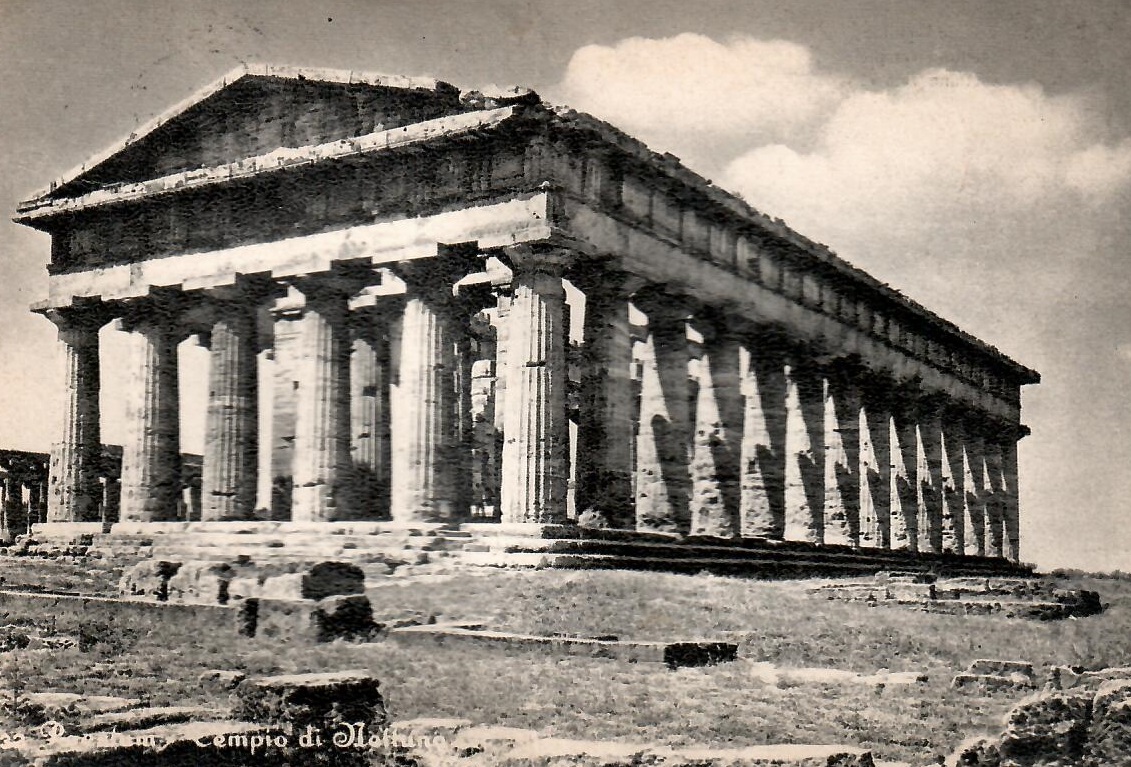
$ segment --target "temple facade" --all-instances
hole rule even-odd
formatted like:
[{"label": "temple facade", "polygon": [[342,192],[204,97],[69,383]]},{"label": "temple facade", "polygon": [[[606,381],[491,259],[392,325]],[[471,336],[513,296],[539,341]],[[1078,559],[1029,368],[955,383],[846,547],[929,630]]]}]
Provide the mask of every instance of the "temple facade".
[{"label": "temple facade", "polygon": [[[49,296],[32,308],[56,324],[66,355],[66,423],[52,451],[46,515],[52,524],[99,520],[99,329],[112,322],[130,335],[129,435],[122,452],[120,519],[135,524],[183,519],[178,346],[189,339],[210,349],[206,422],[199,518],[212,521],[280,520],[306,524],[354,521],[568,524],[721,539],[765,539],[1019,560],[1017,441],[1028,432],[1020,420],[1020,389],[1040,376],[773,219],[605,123],[571,110],[549,107],[530,91],[464,92],[442,82],[356,73],[258,66],[229,74],[18,206],[16,221],[51,234]],[[260,388],[270,387],[271,412],[260,412]]]}]

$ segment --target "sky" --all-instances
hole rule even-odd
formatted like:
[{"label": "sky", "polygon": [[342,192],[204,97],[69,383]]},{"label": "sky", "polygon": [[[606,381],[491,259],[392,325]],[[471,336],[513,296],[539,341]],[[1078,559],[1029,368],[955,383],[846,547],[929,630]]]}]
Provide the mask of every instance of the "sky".
[{"label": "sky", "polygon": [[[0,211],[12,212],[19,201],[238,64],[255,62],[433,76],[463,87],[519,84],[613,123],[732,191],[1043,375],[1043,383],[1023,390],[1023,419],[1034,431],[1019,446],[1023,559],[1049,567],[1131,570],[1131,406],[1131,259],[1131,44],[1131,9],[1124,0],[1102,2],[865,0],[642,0],[547,2],[509,0],[269,2],[98,0],[0,0]],[[0,447],[46,451],[59,431],[62,355],[52,325],[26,308],[45,294],[48,237],[0,220]],[[104,330],[104,437],[120,442],[121,334]],[[201,349],[186,349],[186,408],[202,404]],[[204,419],[185,423],[183,447],[199,453]]]}]

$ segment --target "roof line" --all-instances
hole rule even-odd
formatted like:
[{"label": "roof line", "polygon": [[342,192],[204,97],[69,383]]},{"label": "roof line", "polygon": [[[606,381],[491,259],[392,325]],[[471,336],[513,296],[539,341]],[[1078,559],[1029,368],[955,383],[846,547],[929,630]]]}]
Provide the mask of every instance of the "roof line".
[{"label": "roof line", "polygon": [[30,200],[38,200],[48,196],[58,188],[74,181],[82,175],[151,133],[197,104],[214,95],[229,85],[247,76],[273,77],[335,83],[372,85],[379,87],[436,90],[449,84],[433,78],[418,78],[361,71],[272,65],[260,63],[245,63],[234,68],[215,80],[197,90],[136,128],[100,152],[64,173],[45,188],[32,193]]},{"label": "roof line", "polygon": [[244,178],[302,165],[381,151],[497,126],[514,116],[519,107],[507,106],[501,108],[449,115],[405,126],[374,132],[351,138],[293,148],[280,148],[268,153],[212,167],[180,172],[141,182],[126,183],[112,188],[98,190],[73,198],[39,198],[20,203],[14,221],[18,223],[26,223],[58,213],[70,212]]}]

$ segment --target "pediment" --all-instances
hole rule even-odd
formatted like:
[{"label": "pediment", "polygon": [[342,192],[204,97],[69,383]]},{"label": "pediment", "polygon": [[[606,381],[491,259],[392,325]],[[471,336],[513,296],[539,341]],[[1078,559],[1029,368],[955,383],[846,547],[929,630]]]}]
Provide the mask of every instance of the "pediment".
[{"label": "pediment", "polygon": [[285,147],[298,147],[332,142],[464,111],[456,88],[440,81],[342,71],[255,66],[241,67],[198,92],[80,166],[33,197],[33,201],[81,196],[91,191],[234,162]]}]

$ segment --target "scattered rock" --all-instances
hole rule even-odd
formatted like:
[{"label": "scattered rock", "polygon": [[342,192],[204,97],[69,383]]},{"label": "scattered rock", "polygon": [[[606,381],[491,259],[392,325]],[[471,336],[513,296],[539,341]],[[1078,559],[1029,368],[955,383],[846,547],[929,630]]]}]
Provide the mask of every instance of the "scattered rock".
[{"label": "scattered rock", "polygon": [[352,670],[337,672],[285,675],[243,680],[232,694],[234,718],[271,726],[290,726],[300,732],[310,725],[320,729],[330,722],[364,723],[372,733],[385,730],[387,719],[383,701],[379,691],[379,680],[367,671]]},{"label": "scattered rock", "polygon": [[181,563],[161,560],[146,559],[139,562],[124,572],[119,582],[119,593],[126,597],[135,597],[150,598],[160,601],[166,601],[168,597],[168,583],[181,567]]},{"label": "scattered rock", "polygon": [[1093,702],[1091,693],[1071,693],[1055,692],[1035,695],[1019,703],[1007,716],[1005,730],[999,742],[999,749],[1002,757],[1011,759],[1021,765],[1033,765],[1059,759],[1064,761],[1079,759],[1083,754]]},{"label": "scattered rock", "polygon": [[232,566],[224,562],[208,561],[193,561],[182,564],[168,582],[168,601],[189,604],[227,604],[229,599],[228,586],[234,575]]},{"label": "scattered rock", "polygon": [[952,681],[952,687],[956,689],[975,689],[986,692],[1003,691],[1015,691],[1032,689],[1036,686],[1032,679],[1022,674],[1012,674],[1008,676],[1003,676],[988,674],[957,674]]},{"label": "scattered rock", "polygon": [[262,582],[259,596],[268,599],[307,599],[320,600],[332,596],[363,594],[365,577],[363,571],[356,565],[346,562],[327,561],[317,564],[305,571],[269,577]]},{"label": "scattered rock", "polygon": [[255,614],[253,635],[258,638],[287,642],[312,644],[332,641],[336,639],[365,639],[374,634],[380,627],[373,620],[371,606],[367,597],[357,594],[330,597],[320,600],[281,600],[267,599],[247,600],[247,610],[254,608]]},{"label": "scattered rock", "polygon": [[989,659],[977,659],[971,663],[967,670],[967,674],[982,675],[1010,676],[1018,674],[1033,680],[1035,673],[1033,664],[1025,661]]},{"label": "scattered rock", "polygon": [[234,670],[214,669],[203,671],[198,678],[201,685],[214,689],[221,690],[232,690],[247,677],[244,672]]}]

